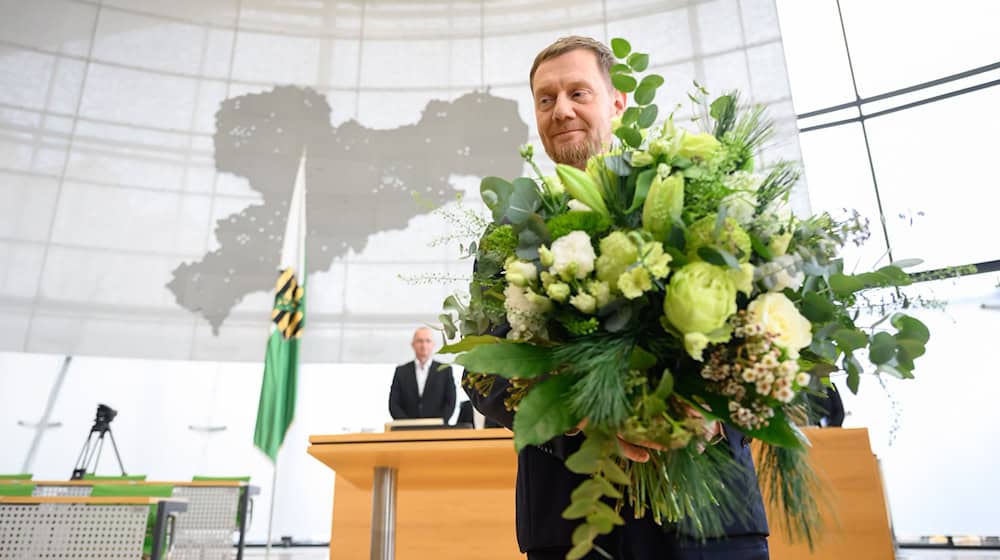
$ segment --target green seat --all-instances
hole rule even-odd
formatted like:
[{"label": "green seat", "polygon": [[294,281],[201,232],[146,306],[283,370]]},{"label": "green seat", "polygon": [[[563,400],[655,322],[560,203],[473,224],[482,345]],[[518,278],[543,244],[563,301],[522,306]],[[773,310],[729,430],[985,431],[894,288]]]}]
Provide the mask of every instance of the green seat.
[{"label": "green seat", "polygon": [[[92,488],[90,497],[161,497],[168,498],[172,496],[174,487],[170,485],[144,484],[95,484]],[[153,530],[156,525],[156,515],[158,510],[154,507],[150,507],[143,550],[144,556],[151,556],[153,547],[152,542]],[[166,541],[162,544],[166,548]]]},{"label": "green seat", "polygon": [[133,475],[111,476],[102,475],[84,474],[83,480],[102,481],[145,481],[147,476],[148,475]]},{"label": "green seat", "polygon": [[5,497],[13,497],[32,496],[35,486],[34,484],[16,483],[0,483],[0,496]]},{"label": "green seat", "polygon": [[[233,481],[249,483],[251,476],[232,476],[228,477],[224,476],[209,476],[195,475],[191,480],[195,482],[204,481]],[[238,508],[236,524],[237,528],[241,526],[242,518]],[[244,496],[243,494],[248,491],[248,487],[242,487],[240,490],[240,498],[242,502]]]},{"label": "green seat", "polygon": [[233,476],[229,477],[215,476],[205,476],[197,475],[192,478],[192,481],[198,482],[199,481],[228,481],[249,482],[251,476]]},{"label": "green seat", "polygon": [[33,475],[29,473],[27,474],[0,474],[0,480],[32,480]]}]

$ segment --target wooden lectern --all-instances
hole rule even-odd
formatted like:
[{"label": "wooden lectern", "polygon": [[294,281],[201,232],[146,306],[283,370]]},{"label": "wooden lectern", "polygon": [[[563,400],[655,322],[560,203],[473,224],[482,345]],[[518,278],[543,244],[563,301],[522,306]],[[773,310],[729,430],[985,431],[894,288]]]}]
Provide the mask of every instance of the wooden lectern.
[{"label": "wooden lectern", "polygon": [[[481,560],[524,558],[517,550],[514,519],[514,495],[516,460],[510,432],[504,429],[472,430],[449,429],[311,437],[309,453],[336,471],[330,560],[394,559]],[[812,554],[804,543],[790,544],[772,511],[768,512],[772,535],[769,540],[772,560],[892,560],[893,546],[886,504],[876,458],[871,452],[866,429],[805,429],[813,445],[809,455],[824,484],[833,511],[824,508],[825,532]]]},{"label": "wooden lectern", "polygon": [[407,430],[384,433],[310,437],[309,453],[336,472],[330,551],[330,558],[337,560],[399,559],[482,560],[523,558],[517,547],[514,529],[514,491],[517,460],[509,430],[501,428],[481,430],[459,429]]}]

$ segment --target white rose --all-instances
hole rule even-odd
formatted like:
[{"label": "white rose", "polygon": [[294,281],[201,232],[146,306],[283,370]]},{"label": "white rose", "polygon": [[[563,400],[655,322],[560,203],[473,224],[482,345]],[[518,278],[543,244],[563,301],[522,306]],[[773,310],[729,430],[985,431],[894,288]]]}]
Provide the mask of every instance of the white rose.
[{"label": "white rose", "polygon": [[584,279],[594,270],[594,263],[596,256],[589,235],[583,231],[574,231],[553,242],[550,250],[553,257],[552,272],[566,280],[573,278]]},{"label": "white rose", "polygon": [[747,309],[748,319],[751,324],[759,324],[765,332],[769,332],[775,337],[774,342],[785,350],[792,359],[797,359],[801,348],[808,346],[811,342],[811,323],[801,315],[793,303],[783,293],[764,293],[750,303]]}]

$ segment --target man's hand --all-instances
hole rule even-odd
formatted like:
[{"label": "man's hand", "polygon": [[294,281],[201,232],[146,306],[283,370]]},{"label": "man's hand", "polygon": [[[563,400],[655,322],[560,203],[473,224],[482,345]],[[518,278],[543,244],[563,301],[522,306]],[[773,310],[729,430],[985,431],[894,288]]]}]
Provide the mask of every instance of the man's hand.
[{"label": "man's hand", "polygon": [[666,447],[660,445],[654,442],[648,441],[629,442],[624,439],[621,434],[617,434],[619,447],[623,455],[628,459],[637,462],[643,463],[648,461],[650,457],[648,449],[660,451],[666,450]]},{"label": "man's hand", "polygon": [[[630,460],[643,463],[650,459],[649,450],[666,451],[666,447],[654,442],[645,440],[635,441],[628,441],[619,433],[617,437],[620,450],[623,456]],[[713,420],[704,422],[703,436],[706,441],[711,442],[716,438],[725,437],[721,422]],[[587,426],[589,419],[583,418],[574,429],[566,432],[566,436],[574,436],[578,434]],[[704,419],[703,415],[692,407],[687,407],[687,412],[690,417]],[[700,444],[699,451],[704,452],[704,447]]]}]

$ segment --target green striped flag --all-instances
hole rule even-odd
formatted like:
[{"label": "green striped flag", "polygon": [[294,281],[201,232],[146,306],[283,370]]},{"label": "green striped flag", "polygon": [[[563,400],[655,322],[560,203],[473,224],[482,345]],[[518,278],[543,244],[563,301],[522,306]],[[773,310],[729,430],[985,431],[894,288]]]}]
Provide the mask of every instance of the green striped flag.
[{"label": "green striped flag", "polygon": [[262,451],[274,462],[294,416],[296,396],[300,338],[305,322],[305,256],[306,224],[305,201],[306,192],[305,179],[305,153],[303,153],[298,170],[290,203],[272,314],[272,326],[266,349],[265,366],[260,395],[253,444]]}]

